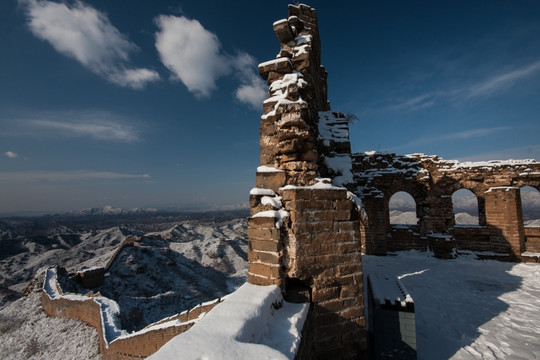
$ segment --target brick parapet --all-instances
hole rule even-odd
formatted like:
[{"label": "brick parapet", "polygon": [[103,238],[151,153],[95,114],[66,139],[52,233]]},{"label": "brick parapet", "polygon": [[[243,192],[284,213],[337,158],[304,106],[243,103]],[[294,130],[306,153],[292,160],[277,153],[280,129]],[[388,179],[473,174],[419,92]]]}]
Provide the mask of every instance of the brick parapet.
[{"label": "brick parapet", "polygon": [[[399,191],[404,191],[410,194],[415,200],[419,226],[418,232],[421,238],[436,234],[452,235],[455,224],[452,200],[452,194],[462,188],[470,190],[477,197],[479,224],[489,228],[487,239],[484,231],[474,244],[468,244],[456,238],[456,246],[508,254],[515,257],[525,250],[525,239],[521,211],[519,187],[530,186],[540,190],[540,163],[533,160],[520,160],[473,162],[446,161],[436,156],[427,156],[422,154],[400,155],[385,153],[370,152],[362,154],[353,154],[354,193],[362,199],[367,215],[367,220],[362,229],[365,249],[366,253],[384,255],[387,251],[405,250],[411,247],[410,235],[404,232],[392,234],[392,239],[387,238],[387,234],[392,233],[389,219],[389,201],[392,195]],[[510,200],[502,202],[498,200],[503,206],[494,206],[495,199],[490,194],[490,189],[517,188],[517,194]],[[464,234],[456,229],[461,239],[472,234],[472,230]]]},{"label": "brick parapet", "polygon": [[[54,285],[61,296],[57,298],[51,298],[44,289],[42,293],[42,308],[49,317],[63,317],[80,320],[97,329],[100,352],[105,360],[141,359],[150,356],[175,336],[188,330],[193,326],[194,322],[200,315],[213,309],[221,300],[217,299],[216,301],[199,305],[193,309],[163,320],[157,323],[152,324],[138,332],[127,336],[117,338],[109,342],[105,338],[103,333],[102,310],[99,304],[90,296],[77,295],[73,296],[63,296],[72,294],[64,294],[58,282],[54,280]],[[171,322],[171,326],[162,326],[167,322]],[[155,325],[163,325],[159,328],[151,329]]]},{"label": "brick parapet", "polygon": [[284,190],[282,195],[285,210],[290,213],[291,222],[287,230],[289,234],[284,245],[287,254],[294,254],[284,257],[283,274],[289,278],[298,279],[310,287],[312,304],[311,333],[312,350],[316,358],[324,358],[331,351],[338,349],[341,354],[353,358],[361,357],[365,348],[364,330],[365,326],[363,300],[363,285],[361,261],[361,247],[359,223],[354,202],[348,198],[346,189],[326,189],[297,188]]},{"label": "brick parapet", "polygon": [[492,230],[491,238],[501,241],[507,241],[510,246],[512,254],[519,257],[525,250],[525,237],[523,224],[521,200],[519,188],[511,187],[498,187],[496,188],[491,188],[485,193],[486,215],[486,221]]},{"label": "brick parapet", "polygon": [[525,239],[525,250],[529,252],[538,253],[540,253],[540,227],[525,227],[524,231]]}]

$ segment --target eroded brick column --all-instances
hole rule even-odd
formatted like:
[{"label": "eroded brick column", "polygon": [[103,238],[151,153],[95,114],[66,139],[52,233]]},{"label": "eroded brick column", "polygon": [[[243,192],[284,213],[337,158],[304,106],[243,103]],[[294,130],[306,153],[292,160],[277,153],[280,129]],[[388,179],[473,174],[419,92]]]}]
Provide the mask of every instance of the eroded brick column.
[{"label": "eroded brick column", "polygon": [[[320,45],[316,11],[305,5],[289,5],[289,18],[274,22],[273,29],[281,45],[277,58],[260,64],[259,73],[269,86],[268,98],[264,101],[260,132],[260,164],[256,176],[256,187],[250,191],[251,216],[248,220],[249,254],[249,267],[248,280],[251,284],[280,286],[288,301],[311,302],[310,312],[302,336],[301,359],[362,358],[365,347],[365,327],[361,257],[361,246],[358,210],[354,201],[350,199],[346,188],[330,185],[331,179],[319,179],[321,174],[335,178],[347,174],[320,170],[325,155],[317,150],[323,148],[319,131],[319,112],[329,110],[326,92],[326,71],[320,64]],[[343,129],[345,116],[331,115],[341,121],[327,121],[324,128],[325,132],[341,134],[339,145],[347,148],[341,152],[333,148],[332,159],[350,154],[348,135]]]},{"label": "eroded brick column", "polygon": [[310,341],[313,348],[313,357],[321,359],[335,358],[352,359],[361,358],[365,349],[365,321],[364,314],[360,232],[355,203],[348,198],[346,189],[333,187],[329,189],[300,188],[283,190],[284,208],[290,213],[291,221],[289,233],[284,246],[288,255],[283,266],[284,275],[289,279],[297,279],[310,287],[312,304]]},{"label": "eroded brick column", "polygon": [[498,247],[504,252],[504,247],[509,247],[510,252],[514,255],[520,256],[525,249],[525,239],[523,223],[521,200],[520,192],[519,188],[513,187],[493,187],[485,192],[485,199],[486,221],[491,230],[491,240],[495,249]]}]

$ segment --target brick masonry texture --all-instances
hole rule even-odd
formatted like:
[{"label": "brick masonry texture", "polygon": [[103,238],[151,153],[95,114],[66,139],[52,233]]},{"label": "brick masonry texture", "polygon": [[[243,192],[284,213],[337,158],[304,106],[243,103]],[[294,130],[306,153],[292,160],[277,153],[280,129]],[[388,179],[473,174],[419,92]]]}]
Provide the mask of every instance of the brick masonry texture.
[{"label": "brick masonry texture", "polygon": [[[447,161],[434,156],[418,154],[402,156],[393,154],[373,152],[353,155],[353,165],[354,183],[350,187],[362,200],[367,216],[367,222],[361,223],[365,253],[383,255],[390,251],[415,249],[424,250],[431,248],[437,256],[446,257],[451,249],[477,251],[488,251],[507,255],[517,260],[529,261],[534,259],[521,256],[524,251],[536,251],[538,241],[534,234],[534,230],[525,229],[523,225],[520,191],[521,187],[530,186],[540,190],[540,164],[533,160],[497,161],[470,163],[460,163],[456,161]],[[390,226],[389,217],[389,200],[397,191],[405,191],[412,196],[416,204],[418,224],[406,228]],[[478,199],[479,226],[468,227],[456,226],[451,195],[459,189],[469,189]],[[433,235],[446,237],[447,242],[435,241]]]},{"label": "brick masonry texture", "polygon": [[[360,230],[356,205],[349,197],[347,189],[328,186],[324,188],[312,187],[317,181],[316,176],[327,173],[324,163],[325,154],[331,152],[350,153],[350,145],[346,146],[341,142],[321,143],[318,132],[319,112],[330,109],[326,93],[326,70],[320,64],[321,53],[316,10],[304,5],[289,5],[289,18],[274,23],[274,31],[280,44],[280,49],[277,59],[259,65],[259,72],[270,88],[261,119],[260,136],[260,165],[277,169],[277,172],[258,171],[256,178],[256,188],[274,190],[280,201],[280,207],[270,209],[262,205],[263,196],[250,196],[251,217],[248,221],[248,235],[250,239],[248,282],[260,285],[278,284],[288,297],[311,302],[311,309],[303,332],[301,348],[296,359],[362,358],[365,350],[365,330]],[[286,215],[279,226],[268,210],[279,211]]]},{"label": "brick masonry texture", "polygon": [[[98,335],[100,352],[105,360],[143,359],[153,354],[167,342],[175,336],[186,331],[193,326],[193,322],[200,314],[210,311],[213,307],[219,303],[219,299],[212,303],[204,305],[163,320],[165,321],[177,320],[183,323],[177,325],[144,332],[136,333],[128,337],[119,338],[110,342],[107,346],[103,331],[101,312],[100,306],[89,296],[84,301],[65,298],[59,298],[51,299],[44,290],[42,293],[42,306],[47,315],[53,317],[58,316],[80,320],[96,328]],[[57,288],[62,292],[58,284]]]}]

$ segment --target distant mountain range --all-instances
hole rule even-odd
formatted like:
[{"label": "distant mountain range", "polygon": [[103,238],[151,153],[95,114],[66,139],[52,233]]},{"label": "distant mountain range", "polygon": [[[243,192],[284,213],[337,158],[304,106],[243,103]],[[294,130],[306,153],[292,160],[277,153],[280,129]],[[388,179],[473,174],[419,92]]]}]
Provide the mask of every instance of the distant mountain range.
[{"label": "distant mountain range", "polygon": [[[198,303],[210,300],[231,292],[245,281],[247,269],[247,252],[248,240],[246,234],[248,212],[244,211],[185,213],[140,209],[124,210],[107,207],[100,209],[89,209],[74,213],[33,217],[0,219],[0,303],[17,298],[34,276],[46,267],[57,265],[65,267],[70,271],[107,265],[126,237],[132,235],[141,239],[137,246],[124,248],[116,258],[107,278],[106,285],[98,290],[119,302],[126,311],[123,319],[130,330],[192,307]],[[141,323],[131,323],[129,317],[130,309],[140,308],[144,315]],[[88,290],[79,289],[82,293]]]},{"label": "distant mountain range", "polygon": [[105,206],[100,208],[89,208],[78,211],[70,211],[61,215],[68,216],[99,216],[122,215],[131,215],[140,214],[155,213],[159,211],[154,208],[139,208],[127,209],[115,208],[111,206]]}]

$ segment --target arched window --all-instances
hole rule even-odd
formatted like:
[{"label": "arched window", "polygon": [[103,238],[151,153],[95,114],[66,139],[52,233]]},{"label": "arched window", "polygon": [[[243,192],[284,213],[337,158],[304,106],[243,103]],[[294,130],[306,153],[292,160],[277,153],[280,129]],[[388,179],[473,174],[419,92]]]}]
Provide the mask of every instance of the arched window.
[{"label": "arched window", "polygon": [[540,227],[540,192],[536,189],[530,186],[526,186],[520,189],[521,197],[522,208],[523,218],[524,225],[528,227]]},{"label": "arched window", "polygon": [[389,204],[390,220],[390,224],[395,225],[416,225],[420,219],[417,218],[416,207],[416,203],[412,196],[405,192],[401,191],[395,193],[390,199]]},{"label": "arched window", "polygon": [[452,195],[452,200],[454,215],[455,224],[464,226],[479,225],[478,208],[478,200],[476,196],[470,190],[466,189],[462,189],[455,191]]}]

